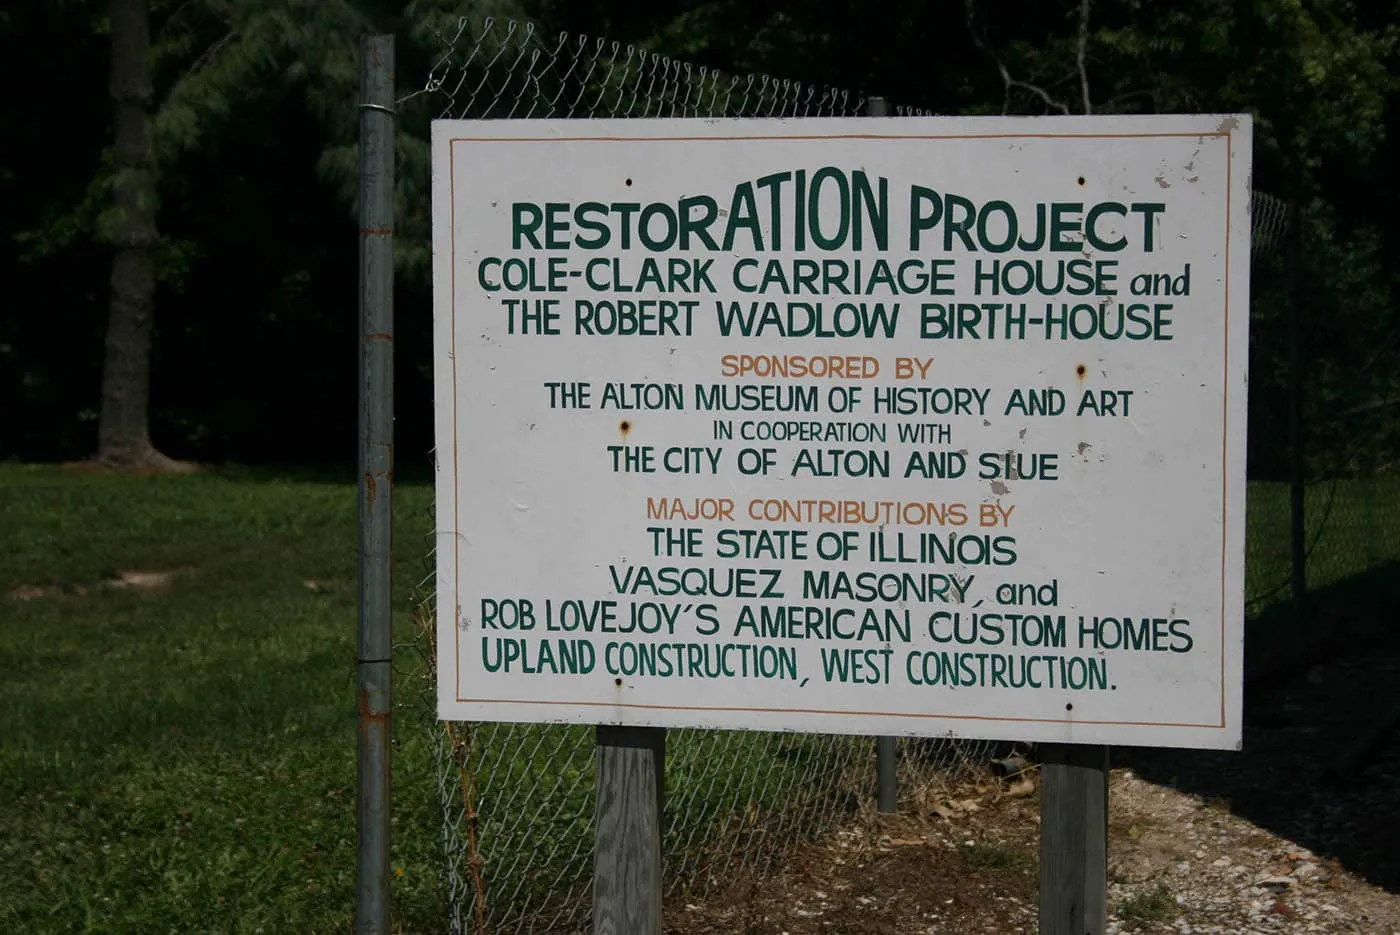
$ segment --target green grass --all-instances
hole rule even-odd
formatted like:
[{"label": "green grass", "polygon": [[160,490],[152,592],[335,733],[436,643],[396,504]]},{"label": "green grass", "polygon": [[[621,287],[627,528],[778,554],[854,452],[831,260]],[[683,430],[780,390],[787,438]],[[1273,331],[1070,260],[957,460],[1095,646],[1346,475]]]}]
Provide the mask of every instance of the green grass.
[{"label": "green grass", "polygon": [[1013,871],[1027,874],[1036,868],[1035,858],[1029,853],[1013,844],[988,841],[969,844],[962,848],[961,853],[964,863],[970,868],[984,870]]},{"label": "green grass", "polygon": [[[148,479],[77,474],[49,467],[0,466],[0,932],[344,932],[351,928],[354,902],[354,635],[356,623],[356,494],[352,484],[238,471]],[[515,883],[540,897],[586,880],[592,803],[592,734],[587,728],[478,727],[480,827],[494,914],[506,912]],[[716,836],[762,832],[761,815],[785,816],[792,834],[802,830],[837,786],[830,764],[853,755],[825,740],[795,736],[675,732],[668,753],[668,854],[675,869],[683,851]],[[394,833],[395,927],[403,932],[441,932],[447,912],[441,880],[441,816],[421,663],[412,652],[397,653]],[[1375,481],[1339,484],[1309,576],[1318,587],[1400,555],[1400,483]],[[426,573],[432,491],[425,485],[399,485],[394,538],[396,641],[412,640],[412,589]],[[1249,588],[1253,595],[1288,577],[1287,491],[1277,484],[1250,486]],[[116,573],[132,571],[176,571],[168,590],[151,592],[103,587]],[[1326,503],[1326,488],[1309,493],[1315,522]],[[524,859],[534,872],[506,880],[507,868]],[[1000,851],[968,855],[998,866]]]},{"label": "green grass", "polygon": [[[1386,562],[1400,561],[1400,479],[1376,478],[1313,484],[1307,488],[1304,507],[1305,541],[1310,550],[1307,566],[1307,583],[1310,589],[1325,587]],[[1289,487],[1281,483],[1251,483],[1248,488],[1246,566],[1246,592],[1251,612],[1257,612],[1275,602],[1288,600],[1291,562]]]},{"label": "green grass", "polygon": [[[356,493],[353,485],[231,471],[192,477],[130,478],[0,464],[0,816],[0,932],[344,932],[353,925],[355,766]],[[591,728],[479,724],[475,729],[479,841],[490,914],[499,919],[587,886],[594,802]],[[830,766],[867,751],[857,742],[792,735],[677,731],[668,742],[666,843],[673,872],[720,838],[739,842],[785,819],[785,833],[800,834],[846,778]],[[394,752],[394,902],[396,931],[442,932],[447,918],[431,714],[418,657],[400,650],[396,663],[396,746]],[[397,487],[394,568],[397,643],[413,640],[412,591],[427,571],[432,490],[423,484]],[[140,592],[102,586],[123,571],[176,571],[168,590]]]},{"label": "green grass", "polygon": [[[0,469],[0,869],[0,930],[11,932],[344,932],[352,926],[355,854],[353,646],[356,621],[356,500],[353,485],[228,476],[147,479],[78,475],[47,468],[2,465]],[[437,815],[427,731],[400,724],[395,766],[396,921],[405,932],[441,930]],[[410,607],[409,587],[422,578],[431,493],[427,487],[400,487],[395,545],[397,607]],[[100,583],[118,571],[179,570],[163,594],[103,588]],[[7,596],[20,587],[48,589],[30,601]],[[415,671],[400,667],[400,688],[414,688]],[[405,612],[396,623],[406,638],[411,622]],[[401,721],[422,716],[416,711],[399,711]]]},{"label": "green grass", "polygon": [[1159,883],[1151,889],[1142,891],[1126,899],[1120,904],[1117,914],[1123,921],[1134,924],[1141,924],[1166,921],[1174,917],[1180,909],[1166,883]]}]

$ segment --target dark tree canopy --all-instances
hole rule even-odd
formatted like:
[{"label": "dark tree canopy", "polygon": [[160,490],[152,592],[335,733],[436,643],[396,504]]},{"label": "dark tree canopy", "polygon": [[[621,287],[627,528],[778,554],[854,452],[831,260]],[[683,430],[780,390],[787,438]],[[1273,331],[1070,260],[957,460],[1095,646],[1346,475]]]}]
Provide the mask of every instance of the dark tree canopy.
[{"label": "dark tree canopy", "polygon": [[[149,425],[155,447],[179,459],[346,463],[354,456],[356,299],[354,193],[358,37],[373,29],[398,35],[400,92],[419,88],[460,15],[531,15],[543,30],[603,36],[730,72],[756,72],[886,97],[900,104],[941,113],[1120,113],[1248,111],[1256,115],[1256,188],[1301,205],[1302,249],[1291,266],[1278,250],[1255,265],[1251,470],[1261,477],[1281,472],[1285,345],[1280,312],[1288,294],[1306,305],[1306,345],[1318,364],[1306,414],[1320,440],[1361,425],[1373,441],[1370,468],[1400,456],[1395,395],[1396,294],[1400,284],[1400,207],[1389,167],[1396,164],[1398,0],[1377,3],[1203,0],[1167,4],[1135,0],[910,0],[857,4],[832,0],[662,0],[641,5],[592,0],[529,0],[467,3],[328,0],[150,0],[151,158],[146,176],[123,144],[109,92],[113,22],[105,0],[10,4],[0,14],[0,68],[17,94],[0,145],[0,270],[7,285],[0,323],[0,457],[71,460],[97,452],[106,326],[113,294],[113,244],[149,236],[149,274],[154,278]],[[431,101],[410,100],[400,122],[399,453],[405,466],[431,449],[426,137]],[[151,214],[113,212],[114,196]]]}]

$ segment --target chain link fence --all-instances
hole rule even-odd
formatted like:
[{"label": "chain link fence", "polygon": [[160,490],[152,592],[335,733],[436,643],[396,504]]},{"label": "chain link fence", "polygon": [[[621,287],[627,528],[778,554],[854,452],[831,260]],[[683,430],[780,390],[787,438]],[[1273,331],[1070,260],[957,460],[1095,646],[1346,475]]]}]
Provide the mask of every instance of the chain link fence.
[{"label": "chain link fence", "polygon": [[[1291,580],[1287,491],[1253,485],[1247,506],[1246,611],[1255,614],[1277,601],[1288,597]],[[1287,295],[1276,296],[1274,302],[1262,297],[1257,283],[1271,279],[1285,266],[1292,211],[1288,201],[1255,190],[1251,199],[1251,282],[1257,286],[1253,289],[1250,326],[1252,344],[1263,336],[1272,343],[1286,343],[1286,310],[1280,311],[1280,303]],[[1251,355],[1251,368],[1256,372],[1261,369],[1259,357]],[[1251,373],[1251,390],[1258,392],[1255,373]],[[1273,528],[1281,516],[1283,523],[1281,530]],[[1256,425],[1250,424],[1251,438],[1255,438]],[[1279,332],[1270,338],[1271,329]]]},{"label": "chain link fence", "polygon": [[[1374,585],[1381,576],[1393,581],[1400,554],[1400,432],[1396,418],[1400,397],[1400,313],[1383,281],[1388,265],[1364,234],[1348,230],[1318,207],[1308,206],[1297,211],[1297,232],[1285,261],[1292,300],[1288,306],[1296,349],[1289,373],[1290,392],[1296,396],[1296,438],[1291,445],[1301,486],[1303,557],[1298,575],[1307,588],[1301,615],[1324,620],[1343,614],[1354,619],[1337,621],[1345,629],[1371,625],[1393,607],[1394,589],[1383,600]],[[1339,262],[1327,253],[1345,244],[1352,261]]]},{"label": "chain link fence", "polygon": [[[438,738],[439,790],[444,809],[443,838],[453,933],[586,931],[591,909],[595,760],[593,728],[570,726],[446,723],[432,726]],[[545,37],[527,23],[458,21],[422,91],[433,113],[444,118],[822,117],[863,115],[868,101],[858,94],[757,75],[731,76],[620,43],[566,34]],[[760,878],[796,844],[813,838],[875,802],[875,743],[870,737],[680,729],[667,731],[662,842],[667,896],[686,901]],[[906,745],[900,764],[906,790],[933,776],[949,782],[963,771],[986,769],[994,744],[932,742]],[[423,582],[417,613],[419,645],[429,672],[422,690],[430,695],[434,616],[431,577]]]},{"label": "chain link fence", "polygon": [[[1304,215],[1279,198],[1255,191],[1252,206],[1254,288],[1251,329],[1251,473],[1246,593],[1251,623],[1269,627],[1248,637],[1251,646],[1298,646],[1273,630],[1281,607],[1296,621],[1298,568],[1311,586],[1328,588],[1400,560],[1400,489],[1386,427],[1400,361],[1393,329],[1359,355],[1355,345],[1341,350],[1311,340],[1308,321],[1318,322],[1290,251]],[[583,932],[590,916],[594,796],[594,731],[587,727],[434,722],[452,932]],[[865,95],[759,75],[728,75],[618,42],[566,34],[545,36],[526,23],[460,20],[440,38],[443,49],[415,103],[442,118],[825,117],[870,113]],[[875,792],[875,758],[872,738],[797,734],[674,730],[668,732],[663,837],[667,894],[684,900],[703,898],[721,884],[760,877],[796,845],[871,807]],[[901,790],[912,792],[932,782],[955,782],[985,768],[1001,744],[928,741],[901,745]],[[417,649],[425,660],[424,709],[431,712],[434,615],[431,574],[419,589]],[[1377,378],[1367,393],[1338,393],[1349,367]],[[1293,517],[1299,503],[1304,507],[1300,551]],[[895,105],[894,115],[924,115],[929,112]],[[1293,455],[1302,455],[1291,482],[1287,470]]]},{"label": "chain link fence", "polygon": [[563,33],[547,38],[529,24],[488,20],[476,31],[474,22],[459,21],[455,35],[443,37],[447,51],[433,67],[423,90],[437,102],[435,109],[440,118],[505,119],[518,118],[799,117],[861,115],[866,99],[843,90],[816,87],[761,75],[731,76],[622,43]]},{"label": "chain link fence", "polygon": [[1247,689],[1317,664],[1339,650],[1363,651],[1392,637],[1388,618],[1400,595],[1400,512],[1400,445],[1394,411],[1400,400],[1400,322],[1363,235],[1344,230],[1321,206],[1292,204],[1255,192],[1252,279],[1249,525],[1247,547]]}]

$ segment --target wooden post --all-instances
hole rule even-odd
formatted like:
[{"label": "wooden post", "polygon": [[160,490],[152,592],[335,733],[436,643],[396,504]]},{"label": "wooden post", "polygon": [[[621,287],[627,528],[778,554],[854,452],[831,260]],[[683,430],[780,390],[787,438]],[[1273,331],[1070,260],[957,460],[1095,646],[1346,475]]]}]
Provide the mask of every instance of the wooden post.
[{"label": "wooden post", "polygon": [[593,935],[661,935],[662,856],[660,834],[664,780],[665,729],[661,728],[599,726],[596,733],[597,762],[597,790],[593,922]]},{"label": "wooden post", "polygon": [[890,736],[878,736],[877,741],[877,783],[878,789],[877,802],[879,813],[892,814],[897,811],[898,793],[896,737]]},{"label": "wooden post", "polygon": [[1041,744],[1042,769],[1039,922],[1040,935],[1103,935],[1106,925],[1108,766],[1108,747],[1092,745]]}]

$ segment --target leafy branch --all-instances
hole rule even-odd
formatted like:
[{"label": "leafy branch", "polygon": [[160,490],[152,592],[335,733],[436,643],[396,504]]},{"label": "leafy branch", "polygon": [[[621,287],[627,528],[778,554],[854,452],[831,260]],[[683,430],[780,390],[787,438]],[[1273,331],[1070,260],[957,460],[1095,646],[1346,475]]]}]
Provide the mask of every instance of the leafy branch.
[{"label": "leafy branch", "polygon": [[[965,0],[965,22],[973,45],[993,63],[1003,83],[1003,115],[1010,113],[1013,93],[1018,90],[1026,92],[1039,99],[1047,109],[1068,115],[1073,112],[1068,103],[1052,94],[1046,87],[1014,76],[1004,60],[997,53],[988,37],[986,24],[976,0]],[[1081,0],[1076,55],[1083,113],[1092,113],[1092,105],[1087,63],[1087,51],[1090,33],[1091,0]]]},{"label": "leafy branch", "polygon": [[1088,44],[1091,0],[1081,0],[1079,30],[1077,48],[1077,64],[1080,80],[1084,114],[1092,113],[1090,89],[1086,63],[1086,52]]}]

